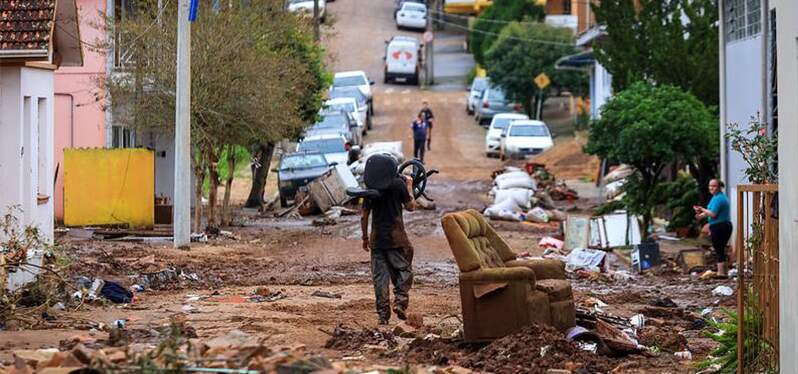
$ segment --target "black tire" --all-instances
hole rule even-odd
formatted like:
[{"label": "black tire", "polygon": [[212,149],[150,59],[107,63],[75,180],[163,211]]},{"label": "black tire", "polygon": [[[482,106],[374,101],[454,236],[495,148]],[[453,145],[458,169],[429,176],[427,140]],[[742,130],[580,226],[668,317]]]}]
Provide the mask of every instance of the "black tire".
[{"label": "black tire", "polygon": [[288,205],[287,198],[283,196],[280,196],[280,205],[282,208],[286,208]]}]

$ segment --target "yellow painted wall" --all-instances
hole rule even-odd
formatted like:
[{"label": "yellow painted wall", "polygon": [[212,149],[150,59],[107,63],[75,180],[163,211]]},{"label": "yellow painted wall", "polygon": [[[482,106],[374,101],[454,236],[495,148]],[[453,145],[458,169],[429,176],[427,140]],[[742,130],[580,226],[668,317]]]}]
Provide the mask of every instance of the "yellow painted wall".
[{"label": "yellow painted wall", "polygon": [[154,153],[149,149],[101,149],[64,149],[64,225],[70,226],[109,225],[126,224],[133,228],[152,228],[154,223]]}]

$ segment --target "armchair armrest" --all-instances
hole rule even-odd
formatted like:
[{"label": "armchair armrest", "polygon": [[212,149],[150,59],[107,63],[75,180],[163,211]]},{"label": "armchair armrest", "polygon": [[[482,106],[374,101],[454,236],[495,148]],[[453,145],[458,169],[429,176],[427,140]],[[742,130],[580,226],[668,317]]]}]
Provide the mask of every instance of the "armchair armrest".
[{"label": "armchair armrest", "polygon": [[559,260],[553,259],[537,259],[533,260],[512,260],[504,262],[506,267],[513,268],[525,268],[533,270],[538,280],[549,279],[566,279],[565,270],[565,264]]},{"label": "armchair armrest", "polygon": [[535,272],[532,269],[524,267],[507,267],[503,268],[486,268],[460,274],[460,280],[464,281],[479,282],[502,282],[522,280],[529,280],[534,283],[536,276]]}]

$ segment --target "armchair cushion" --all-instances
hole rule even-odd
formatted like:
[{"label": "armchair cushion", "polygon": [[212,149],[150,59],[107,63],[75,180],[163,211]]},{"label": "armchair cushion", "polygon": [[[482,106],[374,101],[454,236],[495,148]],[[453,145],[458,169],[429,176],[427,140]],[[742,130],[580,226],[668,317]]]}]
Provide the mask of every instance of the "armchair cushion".
[{"label": "armchair cushion", "polygon": [[474,271],[461,273],[460,278],[461,281],[479,282],[503,282],[517,280],[531,280],[533,285],[535,282],[535,272],[529,268],[521,267],[517,267],[513,268],[489,268],[476,270]]},{"label": "armchair cushion", "polygon": [[535,272],[537,280],[550,279],[566,279],[565,268],[565,264],[561,261],[554,259],[535,259],[531,260],[512,260],[504,262],[506,267],[526,267],[531,269]]},{"label": "armchair cushion", "polygon": [[510,250],[508,246],[488,224],[482,215],[473,209],[468,211],[448,214],[443,217],[442,225],[456,261],[461,272],[468,272],[482,268],[497,268],[504,267],[504,261],[510,258],[515,258],[515,254]]},{"label": "armchair cushion", "polygon": [[572,300],[572,290],[570,282],[565,280],[547,279],[537,281],[535,285],[537,290],[541,291],[547,294],[551,301]]}]

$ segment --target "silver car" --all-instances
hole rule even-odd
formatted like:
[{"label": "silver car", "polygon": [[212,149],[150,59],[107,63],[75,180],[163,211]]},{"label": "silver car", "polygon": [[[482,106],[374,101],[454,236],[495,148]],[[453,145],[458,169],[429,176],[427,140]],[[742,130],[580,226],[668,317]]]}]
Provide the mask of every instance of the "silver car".
[{"label": "silver car", "polygon": [[505,94],[500,88],[490,86],[484,90],[476,108],[475,120],[481,125],[485,125],[489,124],[495,114],[502,113],[520,113],[522,110],[522,106],[516,103],[511,103],[506,99]]},{"label": "silver car", "polygon": [[476,77],[472,82],[471,86],[467,89],[469,91],[466,104],[466,109],[467,113],[473,115],[483,92],[488,85],[488,78],[484,77]]}]

